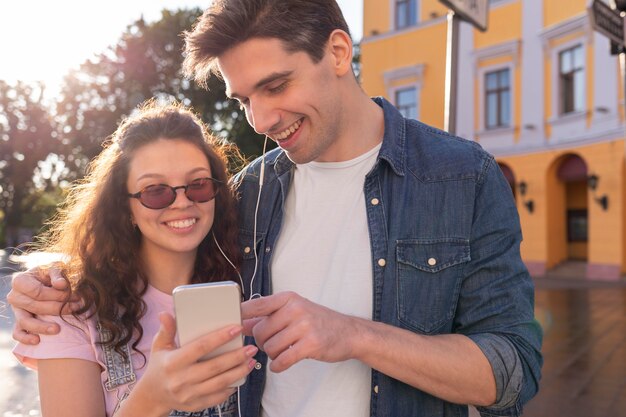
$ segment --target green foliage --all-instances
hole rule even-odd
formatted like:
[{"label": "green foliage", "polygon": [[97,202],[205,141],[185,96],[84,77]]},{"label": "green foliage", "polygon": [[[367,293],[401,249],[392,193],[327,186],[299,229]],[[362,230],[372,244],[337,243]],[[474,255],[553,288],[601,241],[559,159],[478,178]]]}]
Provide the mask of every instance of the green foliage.
[{"label": "green foliage", "polygon": [[[30,85],[19,82],[15,85],[10,85],[0,80],[0,204],[5,232],[11,231],[15,234],[17,229],[22,225],[23,206],[26,198],[35,188],[35,175],[41,171],[41,162],[47,159],[50,155],[61,151],[62,146],[58,138],[55,124],[42,102],[43,90],[43,85]],[[49,186],[53,178],[38,175],[37,179],[41,187]]]},{"label": "green foliage", "polygon": [[190,28],[195,20],[201,13],[200,9],[170,11],[163,9],[161,19],[153,23],[147,23],[141,19],[129,26],[117,45],[82,65],[80,69],[69,74],[66,78],[57,108],[57,112],[64,127],[64,136],[71,145],[72,154],[67,156],[66,162],[77,176],[81,175],[87,161],[99,152],[102,141],[114,131],[121,118],[146,99],[157,97],[164,100],[176,100],[191,106],[212,128],[215,134],[235,142],[243,154],[249,157],[260,154],[262,141],[249,125],[235,102],[226,99],[223,82],[213,76],[208,82],[208,89],[204,89],[183,78],[181,71],[183,43],[181,32]]},{"label": "green foliage", "polygon": [[[54,213],[61,197],[60,185],[82,177],[89,161],[100,152],[102,142],[113,133],[123,117],[131,113],[138,104],[153,97],[164,100],[176,100],[192,107],[217,135],[236,144],[243,156],[248,160],[260,154],[264,138],[256,134],[247,122],[237,103],[226,98],[222,81],[212,76],[208,81],[208,88],[204,89],[183,77],[181,72],[183,40],[180,34],[189,29],[201,13],[200,9],[168,11],[163,9],[160,21],[148,23],[141,18],[128,27],[116,44],[69,73],[65,78],[59,95],[51,106],[47,107],[42,100],[44,85],[30,85],[20,82],[12,86],[0,80],[0,217],[6,241],[14,241],[20,228],[39,230],[47,218]],[[232,163],[231,168],[242,166]],[[276,146],[270,141],[269,147]]]}]

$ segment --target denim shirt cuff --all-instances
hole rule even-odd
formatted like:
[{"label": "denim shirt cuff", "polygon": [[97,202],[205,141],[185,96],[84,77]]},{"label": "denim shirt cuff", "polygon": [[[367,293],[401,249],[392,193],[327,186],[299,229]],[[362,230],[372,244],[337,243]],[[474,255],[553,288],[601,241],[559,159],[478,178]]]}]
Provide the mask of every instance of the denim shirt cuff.
[{"label": "denim shirt cuff", "polygon": [[495,380],[496,386],[496,402],[492,405],[488,407],[479,407],[478,409],[482,417],[493,416],[518,416],[521,412],[517,404],[522,387],[523,379],[523,368],[518,354],[513,344],[504,337],[493,334],[478,334],[474,335],[468,335],[479,347],[487,358],[491,365]]}]

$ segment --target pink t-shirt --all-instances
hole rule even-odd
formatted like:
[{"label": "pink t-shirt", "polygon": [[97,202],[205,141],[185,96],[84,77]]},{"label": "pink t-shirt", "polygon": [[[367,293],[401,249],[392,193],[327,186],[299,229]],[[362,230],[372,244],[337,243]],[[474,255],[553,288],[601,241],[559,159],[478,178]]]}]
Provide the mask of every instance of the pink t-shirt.
[{"label": "pink t-shirt", "polygon": [[[128,384],[122,385],[111,391],[106,390],[104,384],[108,379],[103,350],[95,342],[100,339],[94,318],[84,321],[77,320],[72,316],[65,316],[66,323],[57,316],[46,316],[44,320],[57,322],[61,328],[60,334],[51,336],[41,335],[41,342],[37,345],[26,345],[19,343],[15,346],[13,352],[20,362],[33,369],[37,370],[37,359],[82,359],[98,363],[102,369],[101,380],[105,397],[107,417],[112,415],[120,398],[122,398],[129,388]],[[174,315],[173,297],[150,286],[143,298],[147,306],[146,314],[140,321],[144,334],[137,348],[149,360],[152,341],[160,326],[158,314],[164,311]],[[141,378],[146,368],[143,357],[137,352],[131,349],[131,360],[137,379]],[[78,327],[74,327],[66,322],[68,322]]]}]

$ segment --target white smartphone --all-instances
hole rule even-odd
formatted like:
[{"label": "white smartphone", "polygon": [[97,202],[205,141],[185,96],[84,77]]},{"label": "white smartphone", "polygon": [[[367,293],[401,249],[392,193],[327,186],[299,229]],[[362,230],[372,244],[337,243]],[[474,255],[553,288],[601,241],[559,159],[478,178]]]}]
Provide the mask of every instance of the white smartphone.
[{"label": "white smartphone", "polygon": [[[241,325],[241,292],[238,284],[232,281],[217,282],[185,285],[176,287],[173,291],[173,295],[179,344],[182,346],[208,333],[233,324]],[[209,359],[224,353],[234,350],[243,346],[243,336],[238,336],[201,358],[203,360]],[[245,381],[245,377],[235,383],[232,387],[241,386]]]}]

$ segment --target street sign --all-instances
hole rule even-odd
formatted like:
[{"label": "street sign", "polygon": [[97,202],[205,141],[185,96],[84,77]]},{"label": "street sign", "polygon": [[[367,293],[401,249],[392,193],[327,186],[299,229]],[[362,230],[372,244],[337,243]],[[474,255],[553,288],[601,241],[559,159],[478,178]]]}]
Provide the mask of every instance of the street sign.
[{"label": "street sign", "polygon": [[624,18],[622,18],[619,11],[610,8],[607,4],[600,0],[594,0],[589,8],[589,15],[592,27],[597,31],[603,34],[620,46],[624,46],[626,42],[624,36]]},{"label": "street sign", "polygon": [[487,31],[487,20],[489,4],[489,0],[438,0],[459,15],[463,20],[467,21],[473,25],[478,29],[482,31]]}]

